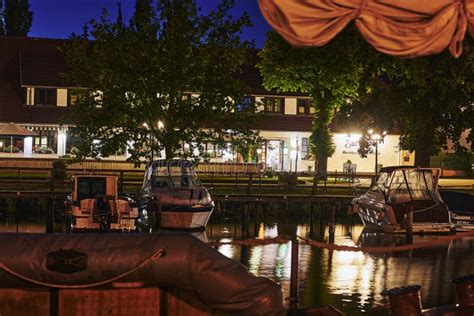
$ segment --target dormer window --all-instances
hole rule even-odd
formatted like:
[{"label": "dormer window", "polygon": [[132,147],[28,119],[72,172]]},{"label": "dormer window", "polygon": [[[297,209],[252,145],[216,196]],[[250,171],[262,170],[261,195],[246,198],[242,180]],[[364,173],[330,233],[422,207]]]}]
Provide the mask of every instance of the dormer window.
[{"label": "dormer window", "polygon": [[36,88],[35,91],[35,105],[44,105],[57,106],[57,90],[55,89],[40,88]]},{"label": "dormer window", "polygon": [[297,99],[297,112],[299,115],[303,115],[314,114],[314,108],[311,103],[311,100],[309,99]]},{"label": "dormer window", "polygon": [[285,98],[268,97],[264,97],[262,101],[264,105],[265,111],[267,113],[284,113]]}]

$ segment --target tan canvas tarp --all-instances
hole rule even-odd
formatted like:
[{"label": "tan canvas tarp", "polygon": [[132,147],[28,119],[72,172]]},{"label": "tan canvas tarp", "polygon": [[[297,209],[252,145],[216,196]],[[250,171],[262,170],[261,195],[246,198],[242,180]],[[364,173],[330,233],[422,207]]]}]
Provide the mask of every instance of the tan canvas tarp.
[{"label": "tan canvas tarp", "polygon": [[364,38],[379,51],[391,55],[410,57],[429,55],[438,53],[448,47],[453,56],[458,57],[462,51],[462,43],[467,29],[470,29],[471,36],[474,36],[474,0],[258,0],[263,15],[272,27],[290,43],[294,45],[322,46],[331,40],[353,20],[356,26]]},{"label": "tan canvas tarp", "polygon": [[210,309],[242,315],[278,315],[283,312],[281,288],[269,279],[254,276],[242,265],[226,257],[189,234],[180,234],[164,233],[157,234],[0,234],[0,288],[11,289],[38,289],[51,287],[59,290],[97,288],[118,282],[125,284],[138,284],[142,287],[156,287],[175,288],[182,292],[188,293],[191,302],[196,301]]}]

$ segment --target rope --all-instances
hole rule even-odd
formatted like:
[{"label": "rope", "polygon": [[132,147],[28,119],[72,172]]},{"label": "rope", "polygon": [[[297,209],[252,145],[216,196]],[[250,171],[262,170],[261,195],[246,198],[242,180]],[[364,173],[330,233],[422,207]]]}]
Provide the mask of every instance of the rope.
[{"label": "rope", "polygon": [[434,240],[429,241],[415,244],[397,246],[383,247],[366,247],[346,246],[333,244],[329,244],[308,239],[300,237],[304,244],[321,249],[325,249],[339,251],[346,251],[370,253],[380,253],[399,252],[406,251],[423,248],[428,248],[441,245],[446,244],[454,240],[460,239],[468,237],[474,236],[474,231],[470,231],[472,232],[467,232],[449,236],[442,236]]},{"label": "rope", "polygon": [[285,236],[277,236],[279,237],[264,239],[255,239],[239,240],[235,240],[227,242],[211,242],[207,244],[211,246],[216,247],[221,245],[225,245],[256,246],[262,245],[277,244],[282,244],[286,243],[292,239],[291,237]]},{"label": "rope", "polygon": [[123,273],[119,275],[106,280],[96,282],[88,284],[74,285],[68,285],[56,284],[45,282],[39,281],[26,276],[14,271],[1,262],[0,263],[0,269],[2,269],[6,272],[18,278],[31,283],[42,286],[61,289],[79,289],[98,286],[110,283],[117,280],[125,277],[136,271],[152,261],[154,261],[164,256],[165,252],[164,250],[160,249],[146,259],[130,270]]},{"label": "rope", "polygon": [[[384,247],[368,247],[348,246],[325,243],[298,236],[302,244],[321,249],[327,249],[333,251],[346,251],[370,253],[385,253],[407,251],[416,249],[433,247],[449,243],[449,242],[467,237],[474,237],[474,231],[466,232],[448,236],[442,236],[434,240],[432,240],[415,244],[396,246]],[[221,245],[233,245],[256,246],[272,244],[284,244],[294,239],[288,236],[277,236],[279,237],[264,239],[256,239],[238,240],[226,242],[212,242],[207,244],[214,247]]]}]

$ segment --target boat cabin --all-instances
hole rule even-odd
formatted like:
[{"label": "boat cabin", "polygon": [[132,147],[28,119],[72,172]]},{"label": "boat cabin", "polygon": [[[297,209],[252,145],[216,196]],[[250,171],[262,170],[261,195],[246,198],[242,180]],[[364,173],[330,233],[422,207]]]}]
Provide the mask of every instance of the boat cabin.
[{"label": "boat cabin", "polygon": [[377,181],[371,190],[379,190],[383,191],[388,203],[393,204],[400,204],[409,203],[415,201],[427,201],[442,202],[437,189],[438,182],[441,171],[435,168],[417,168],[395,167],[387,167],[380,170],[380,174]]},{"label": "boat cabin", "polygon": [[138,215],[138,211],[134,201],[129,198],[119,197],[118,190],[118,179],[116,176],[102,175],[75,175],[72,180],[73,185],[72,192],[66,202],[66,231],[83,230],[115,230],[130,231],[135,230],[135,222]]}]

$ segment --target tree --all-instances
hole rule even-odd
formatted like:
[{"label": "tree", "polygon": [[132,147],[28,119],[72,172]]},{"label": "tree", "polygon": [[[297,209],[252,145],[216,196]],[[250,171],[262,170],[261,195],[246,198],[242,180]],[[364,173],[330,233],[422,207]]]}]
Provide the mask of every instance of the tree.
[{"label": "tree", "polygon": [[266,43],[260,54],[262,59],[259,65],[263,76],[263,83],[266,89],[273,89],[284,92],[301,92],[308,93],[311,97],[315,112],[310,140],[310,149],[315,158],[315,171],[325,176],[327,169],[327,160],[334,152],[334,145],[332,139],[332,133],[329,126],[337,110],[344,104],[356,98],[361,90],[365,88],[365,84],[375,71],[377,62],[370,63],[370,56],[377,56],[371,47],[362,40],[354,27],[349,27],[324,47],[293,47],[274,32],[268,33]]},{"label": "tree", "polygon": [[447,51],[437,55],[412,59],[400,59],[387,57],[385,61],[385,73],[372,83],[371,93],[367,95],[357,104],[350,105],[342,111],[349,120],[358,123],[359,127],[369,124],[377,126],[381,129],[398,129],[401,135],[400,142],[401,148],[415,152],[415,166],[430,167],[430,156],[439,152],[446,144],[448,139],[453,140],[455,149],[459,152],[466,151],[460,141],[461,135],[467,128],[472,130],[465,141],[467,144],[472,143],[474,122],[474,48],[472,39],[465,39],[463,53],[458,59],[454,58]]},{"label": "tree", "polygon": [[213,142],[223,145],[229,142],[252,142],[257,134],[249,129],[254,121],[255,102],[246,103],[245,110],[240,105],[249,100],[244,83],[237,78],[246,60],[251,44],[240,40],[239,34],[243,28],[251,24],[247,15],[234,19],[228,14],[235,4],[232,0],[224,0],[208,15],[202,15],[194,0],[137,0],[135,13],[128,24],[110,22],[106,11],[99,21],[92,20],[81,36],[73,35],[71,45],[66,48],[66,59],[71,68],[67,75],[78,87],[78,100],[72,109],[71,123],[76,125],[72,132],[83,140],[79,147],[79,157],[93,156],[97,157],[111,155],[128,143],[132,162],[144,157],[151,160],[154,152],[165,150],[167,158],[197,156],[206,156],[204,144]]},{"label": "tree", "polygon": [[5,29],[4,12],[4,4],[3,0],[0,0],[0,36],[5,35]]},{"label": "tree", "polygon": [[30,9],[29,0],[0,0],[0,35],[13,36],[27,36],[32,25],[33,13]]}]

